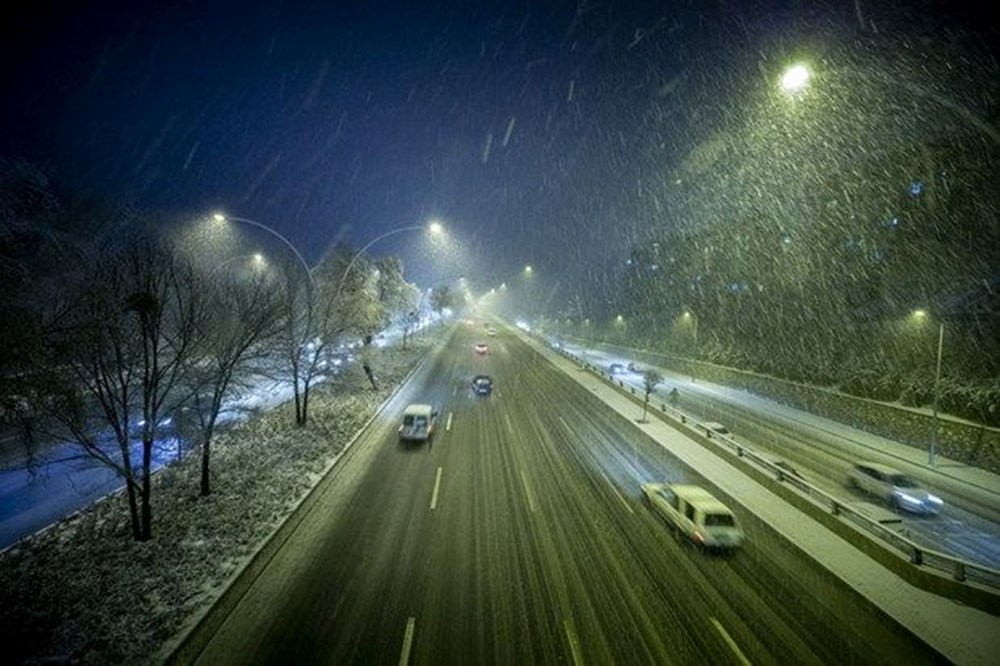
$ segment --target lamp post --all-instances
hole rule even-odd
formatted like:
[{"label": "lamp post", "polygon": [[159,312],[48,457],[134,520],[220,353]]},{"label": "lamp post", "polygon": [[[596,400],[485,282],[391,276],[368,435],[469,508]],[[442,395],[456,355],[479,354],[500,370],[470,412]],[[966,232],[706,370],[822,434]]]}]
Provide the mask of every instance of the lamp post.
[{"label": "lamp post", "polygon": [[220,223],[228,221],[244,223],[263,230],[269,233],[280,240],[294,255],[303,267],[310,284],[310,288],[314,291],[316,287],[312,274],[311,268],[293,244],[284,236],[275,230],[268,226],[253,220],[245,218],[229,216],[219,213],[214,213],[212,217],[215,221]]},{"label": "lamp post", "polygon": [[941,372],[944,329],[943,321],[939,326],[934,388],[933,409],[933,430],[929,453],[929,464],[934,467],[936,460],[936,450],[938,442],[939,428],[938,408],[939,402],[940,376]]},{"label": "lamp post", "polygon": [[685,310],[682,316],[683,320],[690,322],[692,327],[692,352],[690,362],[690,371],[692,384],[696,379],[696,366],[698,354],[698,318],[692,312]]},{"label": "lamp post", "polygon": [[[934,91],[900,78],[876,71],[867,71],[845,70],[848,74],[848,78],[852,77],[859,80],[893,88],[900,88],[922,98],[931,99],[986,135],[995,144],[1000,144],[1000,131],[964,106]],[[786,95],[797,96],[809,87],[812,76],[812,72],[808,66],[799,63],[787,67],[779,79],[779,87]]]},{"label": "lamp post", "polygon": [[685,311],[683,314],[683,319],[691,322],[692,328],[692,338],[695,351],[697,354],[697,340],[698,322],[697,318],[689,311]]},{"label": "lamp post", "polygon": [[433,222],[426,226],[422,225],[413,225],[398,228],[385,233],[371,240],[363,247],[354,254],[340,278],[335,295],[335,299],[339,296],[347,276],[358,259],[372,246],[378,242],[390,236],[405,232],[419,230],[426,230],[435,235],[443,233],[443,228],[441,224],[437,222]]},{"label": "lamp post", "polygon": [[225,267],[237,261],[246,259],[249,257],[252,261],[253,268],[262,268],[267,266],[267,261],[263,254],[259,252],[247,254],[239,255],[230,258],[217,265],[212,272],[212,274],[220,274]]},{"label": "lamp post", "polygon": [[[939,321],[935,368],[935,375],[933,389],[932,416],[932,433],[929,448],[928,462],[930,466],[935,466],[939,431],[939,418],[938,414],[940,390],[940,380],[942,364],[944,331],[944,323]],[[927,311],[921,309],[913,312],[914,317],[922,321],[927,317]]]}]

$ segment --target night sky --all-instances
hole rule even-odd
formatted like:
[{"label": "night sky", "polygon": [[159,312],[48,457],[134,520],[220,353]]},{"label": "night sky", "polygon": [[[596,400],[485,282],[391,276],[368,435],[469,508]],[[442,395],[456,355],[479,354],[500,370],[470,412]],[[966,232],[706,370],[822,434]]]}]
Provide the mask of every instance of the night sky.
[{"label": "night sky", "polygon": [[[61,2],[7,3],[3,12],[3,132],[0,154],[20,156],[42,169],[58,187],[192,219],[218,209],[261,222],[285,234],[311,262],[337,240],[360,246],[391,229],[439,219],[448,229],[451,251],[428,254],[418,234],[401,234],[376,245],[372,252],[403,256],[409,278],[425,284],[464,273],[478,290],[492,287],[531,263],[538,274],[585,281],[623,261],[643,230],[627,200],[645,183],[662,178],[725,114],[726,96],[765,74],[750,54],[792,52],[824,33],[850,37],[860,14],[890,3],[724,2],[224,2],[207,0],[192,2]],[[929,23],[945,13],[956,20],[955,3],[897,3],[894,12]]]}]

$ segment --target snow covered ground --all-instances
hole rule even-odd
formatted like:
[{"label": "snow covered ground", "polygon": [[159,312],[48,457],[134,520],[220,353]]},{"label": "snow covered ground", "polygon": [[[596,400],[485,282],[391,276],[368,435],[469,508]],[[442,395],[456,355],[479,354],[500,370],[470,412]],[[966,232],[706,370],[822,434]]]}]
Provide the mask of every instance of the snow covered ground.
[{"label": "snow covered ground", "polygon": [[311,421],[305,429],[294,428],[291,405],[285,404],[220,434],[213,445],[213,496],[198,498],[199,459],[194,455],[161,471],[155,478],[153,497],[153,539],[143,544],[131,540],[125,496],[116,493],[0,554],[0,641],[8,663],[148,663],[160,646],[221,593],[223,584],[310,489],[346,445],[434,341],[427,337],[414,338],[406,351],[393,346],[379,351],[374,365],[382,386],[373,392],[359,367],[353,367],[315,390],[311,397]]}]

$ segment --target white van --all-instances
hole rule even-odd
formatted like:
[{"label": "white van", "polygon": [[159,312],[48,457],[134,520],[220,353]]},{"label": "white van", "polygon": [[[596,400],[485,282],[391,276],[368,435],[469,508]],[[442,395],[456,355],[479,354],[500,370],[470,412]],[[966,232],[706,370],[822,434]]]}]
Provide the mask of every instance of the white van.
[{"label": "white van", "polygon": [[717,549],[731,549],[740,547],[744,539],[744,534],[732,511],[702,487],[691,485],[672,485],[657,483],[645,483],[642,488],[645,499],[677,529],[701,547]]},{"label": "white van", "polygon": [[423,404],[410,404],[404,411],[402,424],[398,428],[399,439],[405,441],[426,441],[432,437],[435,423],[438,412],[431,405]]}]

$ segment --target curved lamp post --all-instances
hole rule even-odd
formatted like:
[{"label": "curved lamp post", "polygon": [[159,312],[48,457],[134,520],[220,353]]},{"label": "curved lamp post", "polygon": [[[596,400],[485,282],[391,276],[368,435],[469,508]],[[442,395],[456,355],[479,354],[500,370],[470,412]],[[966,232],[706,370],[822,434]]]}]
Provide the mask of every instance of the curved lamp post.
[{"label": "curved lamp post", "polygon": [[441,224],[437,222],[433,222],[428,225],[414,225],[398,228],[385,233],[373,239],[354,254],[340,278],[335,295],[335,299],[339,297],[346,278],[356,262],[369,248],[378,242],[390,236],[409,231],[426,230],[433,234],[439,234],[443,232],[443,228]]},{"label": "curved lamp post", "polygon": [[308,278],[311,290],[315,290],[316,286],[312,275],[312,271],[308,264],[292,243],[284,236],[275,230],[263,224],[247,218],[229,216],[218,213],[214,213],[212,217],[216,222],[224,222],[228,221],[244,223],[266,231],[280,240],[294,255],[303,267]]},{"label": "curved lamp post", "polygon": [[[966,107],[937,93],[905,80],[878,73],[859,72],[855,70],[846,70],[849,77],[886,86],[904,89],[922,98],[931,99],[952,112],[991,139],[994,144],[1000,144],[1000,132],[989,123],[981,119]],[[807,65],[799,63],[786,67],[779,80],[779,88],[788,95],[796,95],[809,87],[812,73]]]}]

